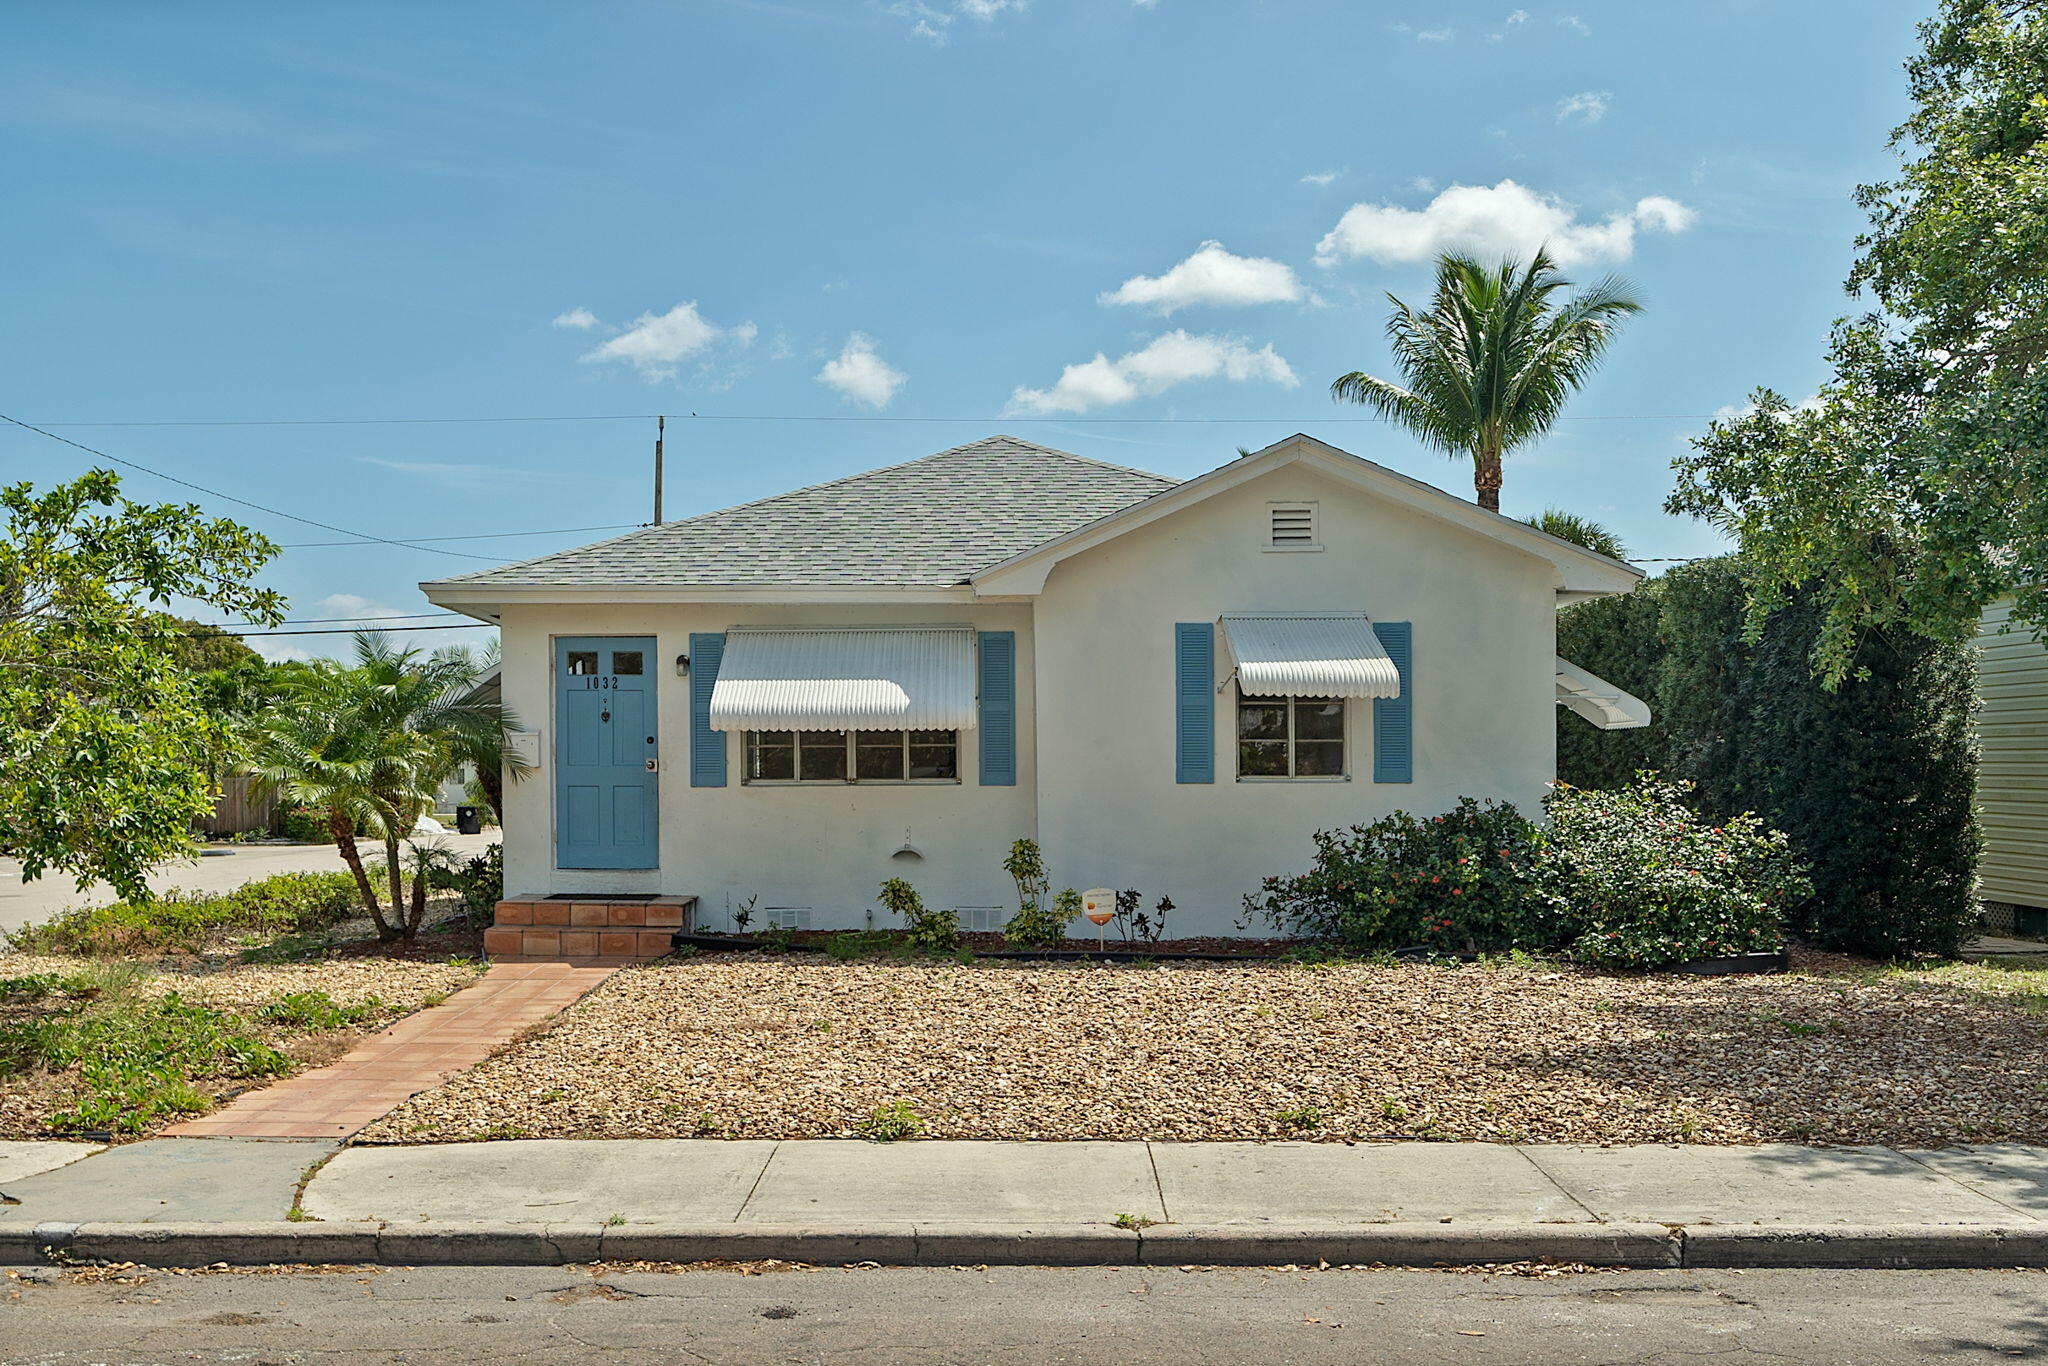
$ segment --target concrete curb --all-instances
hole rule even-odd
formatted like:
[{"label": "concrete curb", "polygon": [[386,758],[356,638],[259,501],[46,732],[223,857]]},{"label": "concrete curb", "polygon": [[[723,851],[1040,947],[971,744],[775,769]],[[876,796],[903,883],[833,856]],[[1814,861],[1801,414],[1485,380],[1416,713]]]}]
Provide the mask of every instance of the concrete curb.
[{"label": "concrete curb", "polygon": [[898,1266],[1049,1265],[1456,1265],[1547,1260],[1650,1269],[1708,1268],[1921,1269],[2048,1267],[2048,1225],[1722,1226],[1675,1227],[1658,1224],[1498,1225],[1387,1224],[1318,1229],[1160,1224],[1134,1231],[1106,1225],[841,1227],[749,1225],[603,1225],[273,1222],[0,1225],[0,1265],[32,1265],[55,1261],[129,1262],[168,1267],[326,1263],[385,1265],[558,1265],[600,1261],[789,1260],[834,1265],[864,1262]]}]

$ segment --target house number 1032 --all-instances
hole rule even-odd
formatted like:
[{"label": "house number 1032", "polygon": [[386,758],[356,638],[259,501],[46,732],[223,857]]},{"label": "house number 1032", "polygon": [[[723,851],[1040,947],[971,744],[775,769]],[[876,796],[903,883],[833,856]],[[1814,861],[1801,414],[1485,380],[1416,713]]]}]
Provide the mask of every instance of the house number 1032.
[{"label": "house number 1032", "polygon": [[618,690],[618,680],[616,676],[594,676],[586,676],[585,685],[586,690]]}]

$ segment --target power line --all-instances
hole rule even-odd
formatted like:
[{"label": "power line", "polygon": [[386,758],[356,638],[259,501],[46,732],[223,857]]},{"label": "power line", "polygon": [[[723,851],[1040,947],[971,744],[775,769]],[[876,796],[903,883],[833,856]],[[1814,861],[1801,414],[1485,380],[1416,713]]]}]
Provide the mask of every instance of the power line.
[{"label": "power line", "polygon": [[472,554],[375,536],[353,529],[309,519],[216,490],[162,472],[136,462],[112,455],[1,413],[0,420],[87,453],[97,458],[110,461],[198,492],[271,515],[348,536],[361,537],[368,541],[395,546],[425,550],[430,553],[495,563],[495,557]]},{"label": "power line", "polygon": [[[408,538],[406,544],[446,541],[459,541],[588,533],[615,530],[629,530],[644,527],[650,523],[632,523],[553,529]],[[354,540],[314,543],[281,543],[279,549],[341,547],[383,543],[369,540]]]},{"label": "power line", "polygon": [[[681,421],[838,423],[1128,425],[1271,425],[1280,426],[1386,424],[1390,419],[1376,416],[1250,417],[1237,418],[1195,417],[976,416],[956,417],[867,414],[762,414],[693,412],[685,414],[607,414],[452,417],[86,421],[45,422],[43,427],[84,428],[203,427],[278,427],[548,423],[650,421],[665,415]],[[1565,414],[1556,421],[1707,421],[1717,416],[1710,414]]]}]

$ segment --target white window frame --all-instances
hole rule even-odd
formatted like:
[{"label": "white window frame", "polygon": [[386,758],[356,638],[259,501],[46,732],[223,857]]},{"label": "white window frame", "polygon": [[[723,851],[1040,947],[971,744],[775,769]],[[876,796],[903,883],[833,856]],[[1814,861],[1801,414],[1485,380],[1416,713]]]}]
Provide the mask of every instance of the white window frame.
[{"label": "white window frame", "polygon": [[[1244,741],[1240,729],[1239,712],[1256,697],[1260,706],[1270,702],[1264,694],[1246,694],[1239,687],[1233,700],[1231,738],[1233,762],[1237,769],[1236,780],[1241,783],[1323,783],[1351,781],[1354,753],[1352,699],[1288,695],[1283,698],[1287,719],[1286,749],[1288,772],[1284,774],[1247,774],[1243,772],[1241,745]],[[1297,774],[1296,705],[1301,701],[1336,702],[1342,709],[1339,741],[1342,746],[1343,772],[1335,774]]]},{"label": "white window frame", "polygon": [[[741,732],[741,782],[743,786],[777,787],[892,786],[956,786],[961,784],[960,768],[963,749],[959,731],[942,728],[927,728],[951,735],[955,759],[953,776],[941,778],[861,778],[857,776],[858,737],[862,728],[850,728],[844,731],[846,778],[802,778],[802,752],[805,736],[821,733],[792,730],[792,778],[754,778],[749,776],[751,752],[755,744],[754,737],[766,732],[754,730]],[[911,730],[897,731],[903,763],[902,771],[907,775],[910,770]]]},{"label": "white window frame", "polygon": [[[1268,516],[1265,551],[1276,553],[1321,552],[1324,548],[1320,541],[1319,503],[1315,501],[1286,500],[1267,502]],[[1279,541],[1276,536],[1276,522],[1283,513],[1293,515],[1307,515],[1309,537],[1307,541]]]}]

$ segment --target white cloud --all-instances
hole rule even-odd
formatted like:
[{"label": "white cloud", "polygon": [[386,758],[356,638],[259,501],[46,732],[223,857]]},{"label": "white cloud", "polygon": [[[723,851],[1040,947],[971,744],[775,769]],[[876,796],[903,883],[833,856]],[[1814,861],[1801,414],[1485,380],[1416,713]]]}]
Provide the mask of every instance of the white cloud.
[{"label": "white cloud", "polygon": [[[417,616],[402,620],[378,620],[438,611],[425,603],[411,607],[397,607],[357,594],[337,591],[301,608],[309,625],[282,629],[323,629],[324,634],[282,637],[252,637],[245,642],[265,659],[275,662],[323,658],[353,659],[354,653],[353,632],[431,625],[430,620]],[[390,638],[392,645],[428,652],[447,645],[480,646],[492,639],[491,631],[454,626],[444,629],[394,631]]]},{"label": "white cloud", "polygon": [[855,332],[850,334],[839,356],[827,362],[815,378],[862,406],[879,409],[887,404],[907,379],[907,375],[884,362],[876,352],[874,339],[863,333]]},{"label": "white cloud", "polygon": [[1526,23],[1529,18],[1528,11],[1521,9],[1516,9],[1507,16],[1504,22],[1505,26],[1514,26]]},{"label": "white cloud", "polygon": [[598,325],[599,319],[586,308],[577,307],[557,315],[552,321],[553,327],[580,330],[588,330]]},{"label": "white cloud", "polygon": [[1663,195],[1643,198],[1632,208],[1598,221],[1579,221],[1574,207],[1553,196],[1541,195],[1513,181],[1505,179],[1493,187],[1452,185],[1419,210],[1394,205],[1354,204],[1316,246],[1317,264],[1328,266],[1363,256],[1385,263],[1423,261],[1447,251],[1467,252],[1483,257],[1526,256],[1545,244],[1560,266],[1568,268],[1604,259],[1619,260],[1630,257],[1638,229],[1681,233],[1694,222],[1693,211]]},{"label": "white cloud", "polygon": [[1500,29],[1489,33],[1487,37],[1488,41],[1496,43],[1504,41],[1509,30],[1527,23],[1530,16],[1526,10],[1516,9],[1506,16]]},{"label": "white cloud", "polygon": [[1409,24],[1398,22],[1390,26],[1394,32],[1413,37],[1417,42],[1438,43],[1448,43],[1455,38],[1455,28],[1447,26],[1433,29],[1419,30]]},{"label": "white cloud", "polygon": [[1099,303],[1153,307],[1164,316],[1193,305],[1241,306],[1302,300],[1306,293],[1291,267],[1276,260],[1235,256],[1217,241],[1205,241],[1193,254],[1157,277],[1135,276],[1125,281],[1117,290],[1099,295]]},{"label": "white cloud", "polygon": [[1340,177],[1342,173],[1337,171],[1328,171],[1303,175],[1300,179],[1300,183],[1312,185],[1319,187],[1326,187]]},{"label": "white cloud", "polygon": [[1559,102],[1556,113],[1558,123],[1577,121],[1583,124],[1591,124],[1600,121],[1608,113],[1612,97],[1611,91],[1584,91],[1570,96]]},{"label": "white cloud", "polygon": [[1220,378],[1235,382],[1261,380],[1292,388],[1300,382],[1290,366],[1269,344],[1255,351],[1238,339],[1176,330],[1157,337],[1143,347],[1113,361],[1100,352],[1088,362],[1066,366],[1057,382],[1047,389],[1015,388],[1008,405],[1009,413],[1041,415],[1079,413],[1160,393],[1189,381]]},{"label": "white cloud", "polygon": [[1437,184],[1433,178],[1425,176],[1416,176],[1410,182],[1410,188],[1419,193],[1432,193],[1436,190]]},{"label": "white cloud", "polygon": [[1557,20],[1558,26],[1566,28],[1583,37],[1590,36],[1592,31],[1589,25],[1577,15],[1564,15]]},{"label": "white cloud", "polygon": [[950,5],[933,5],[920,0],[898,0],[887,7],[889,13],[901,18],[913,20],[911,33],[943,46],[949,39],[952,25],[963,16],[985,23],[992,23],[997,16],[1006,11],[1020,11],[1026,8],[1026,0],[953,0]]},{"label": "white cloud", "polygon": [[650,383],[673,378],[678,362],[701,357],[721,343],[740,349],[749,348],[759,333],[752,321],[726,329],[702,317],[695,301],[687,301],[662,314],[643,313],[624,329],[581,357],[584,362],[623,362],[631,365]]}]

